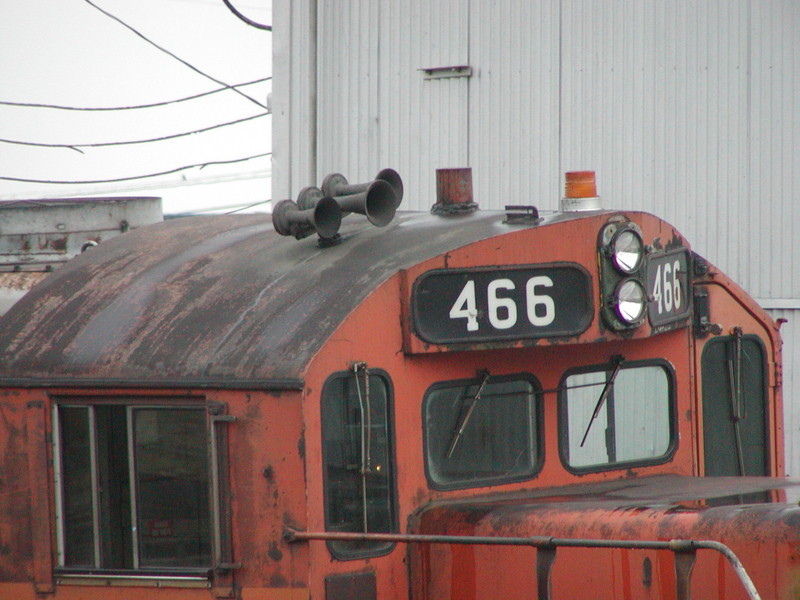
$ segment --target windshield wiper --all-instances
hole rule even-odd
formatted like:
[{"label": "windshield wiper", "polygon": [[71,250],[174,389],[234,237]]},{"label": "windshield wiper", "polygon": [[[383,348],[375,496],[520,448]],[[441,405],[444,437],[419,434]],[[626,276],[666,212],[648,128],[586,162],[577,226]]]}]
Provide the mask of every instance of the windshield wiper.
[{"label": "windshield wiper", "polygon": [[612,372],[605,384],[595,407],[591,418],[584,433],[580,446],[583,447],[585,443],[591,428],[599,413],[618,374],[625,359],[620,355],[615,355],[611,361],[614,367]]},{"label": "windshield wiper", "polygon": [[730,382],[731,419],[733,423],[737,461],[740,475],[745,477],[745,468],[741,430],[741,420],[746,418],[742,384],[742,339],[743,331],[741,327],[734,327],[734,334],[733,349],[728,351],[728,374]]},{"label": "windshield wiper", "polygon": [[460,439],[469,422],[475,407],[490,377],[489,370],[483,370],[478,372],[483,378],[475,395],[471,397],[465,396],[462,402],[459,413],[459,417],[453,429],[446,454],[446,458],[451,458]]}]

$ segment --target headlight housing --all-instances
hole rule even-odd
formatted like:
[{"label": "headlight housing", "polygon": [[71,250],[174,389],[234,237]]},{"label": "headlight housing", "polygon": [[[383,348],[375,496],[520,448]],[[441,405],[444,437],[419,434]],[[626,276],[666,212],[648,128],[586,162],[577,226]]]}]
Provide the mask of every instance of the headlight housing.
[{"label": "headlight housing", "polygon": [[605,324],[613,330],[621,332],[639,327],[644,322],[648,307],[648,298],[645,283],[645,275],[647,259],[647,251],[641,230],[637,224],[620,215],[614,217],[602,227],[599,233],[598,242],[600,287],[602,301],[601,312]]}]

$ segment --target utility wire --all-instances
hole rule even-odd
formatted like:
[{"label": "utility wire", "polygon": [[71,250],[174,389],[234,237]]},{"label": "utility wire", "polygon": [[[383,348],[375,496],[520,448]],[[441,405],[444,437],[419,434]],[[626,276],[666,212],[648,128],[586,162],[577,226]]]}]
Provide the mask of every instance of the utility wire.
[{"label": "utility wire", "polygon": [[208,207],[175,213],[169,213],[168,217],[181,217],[199,215],[205,213],[213,213],[219,211],[228,211],[220,214],[227,215],[233,214],[245,210],[264,204],[268,204],[272,202],[271,198],[252,203],[240,204],[229,204],[221,206]]},{"label": "utility wire", "polygon": [[[242,171],[235,173],[222,174],[203,176],[192,176],[189,180],[184,176],[180,180],[160,181],[154,181],[143,183],[128,182],[127,185],[110,185],[106,187],[87,186],[86,188],[74,187],[65,192],[63,188],[57,192],[57,199],[87,196],[111,196],[132,193],[139,194],[149,191],[212,185],[235,182],[263,180],[271,177],[271,169],[267,168],[254,171]],[[0,203],[35,197],[53,197],[53,191],[32,191],[23,193],[7,194],[0,194]]]},{"label": "utility wire", "polygon": [[159,107],[193,100],[212,95],[233,88],[238,88],[268,81],[272,79],[271,76],[247,82],[223,87],[190,96],[177,99],[139,105],[114,107],[80,107],[50,104],[4,101],[0,101],[0,105],[6,106],[32,108],[42,108],[75,111],[118,111],[143,109]]},{"label": "utility wire", "polygon": [[250,121],[262,117],[272,114],[268,112],[236,120],[229,122],[218,124],[192,131],[139,140],[109,142],[64,144],[44,143],[14,140],[0,138],[0,143],[50,148],[55,148],[70,149],[82,153],[81,148],[94,148],[149,143],[169,140],[192,135],[203,133],[217,129]]},{"label": "utility wire", "polygon": [[247,24],[251,26],[261,30],[272,31],[272,26],[258,23],[250,19],[236,9],[229,0],[222,0],[227,7],[234,15]]},{"label": "utility wire", "polygon": [[272,152],[268,152],[241,158],[221,161],[212,161],[184,166],[165,171],[143,175],[132,176],[110,179],[77,181],[79,180],[48,180],[21,178],[5,176],[0,176],[0,180],[27,183],[62,185],[86,185],[122,182],[156,177],[173,174],[178,172],[195,168],[203,169],[209,166],[233,164],[247,161],[272,155]]},{"label": "utility wire", "polygon": [[204,72],[185,60],[179,57],[170,51],[151,40],[143,34],[122,20],[111,13],[100,7],[91,0],[83,0],[89,5],[128,29],[143,40],[197,73],[226,88],[231,90],[266,110],[267,107],[248,95],[244,93],[232,86]]},{"label": "utility wire", "polygon": [[271,203],[273,199],[269,199],[261,201],[237,208],[223,214],[227,215],[233,214],[245,210],[246,210],[262,204]]}]

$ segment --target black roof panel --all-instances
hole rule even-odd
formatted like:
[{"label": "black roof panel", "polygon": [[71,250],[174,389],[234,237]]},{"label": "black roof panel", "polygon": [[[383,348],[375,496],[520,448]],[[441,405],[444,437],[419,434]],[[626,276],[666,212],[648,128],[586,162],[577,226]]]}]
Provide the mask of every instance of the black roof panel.
[{"label": "black roof panel", "polygon": [[275,234],[268,215],[189,217],[143,227],[93,248],[54,272],[0,319],[0,381],[25,385],[119,383],[149,385],[165,384],[299,387],[308,362],[348,314],[376,287],[402,268],[481,239],[508,232],[500,212],[481,212],[445,218],[422,213],[400,213],[386,228],[375,228],[358,216],[347,217],[342,228],[343,243],[321,249],[313,237],[298,241]]}]

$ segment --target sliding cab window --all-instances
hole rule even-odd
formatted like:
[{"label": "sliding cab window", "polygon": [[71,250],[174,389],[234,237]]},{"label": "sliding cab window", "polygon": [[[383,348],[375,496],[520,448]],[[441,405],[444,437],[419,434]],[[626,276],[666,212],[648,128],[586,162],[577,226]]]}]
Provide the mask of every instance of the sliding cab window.
[{"label": "sliding cab window", "polygon": [[[321,406],[326,530],[332,532],[389,533],[397,531],[392,420],[392,389],[388,375],[382,371],[365,367],[337,373],[328,378],[323,388]],[[393,546],[384,542],[358,541],[354,542],[330,542],[328,546],[333,556],[339,559],[349,559],[386,554]]]},{"label": "sliding cab window", "polygon": [[666,363],[627,363],[617,356],[610,364],[569,372],[562,381],[559,407],[560,417],[560,449],[565,466],[574,471],[595,471],[666,462],[671,456],[676,444],[674,419],[674,374]]},{"label": "sliding cab window", "polygon": [[55,421],[57,429],[55,444],[58,523],[58,565],[64,572],[134,571],[157,575],[206,573],[212,568],[215,540],[219,549],[219,525],[213,512],[212,489],[219,489],[216,448],[210,437],[213,431],[207,407],[172,407],[129,404],[64,404],[56,405]]},{"label": "sliding cab window", "polygon": [[484,486],[530,478],[537,473],[541,465],[541,388],[532,376],[490,377],[488,373],[482,373],[476,379],[444,382],[436,384],[427,391],[423,404],[424,437],[426,458],[426,473],[432,486],[439,489],[452,489]]}]

